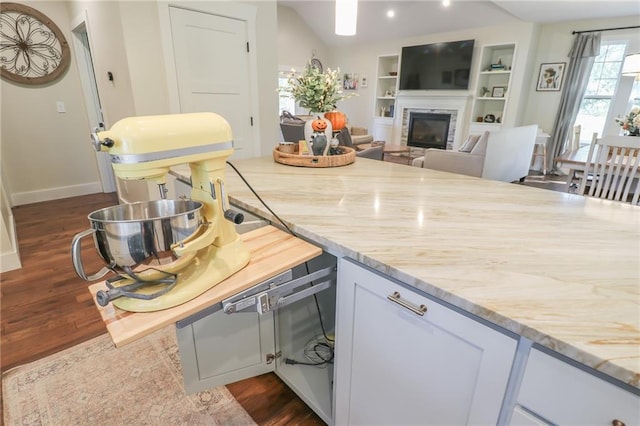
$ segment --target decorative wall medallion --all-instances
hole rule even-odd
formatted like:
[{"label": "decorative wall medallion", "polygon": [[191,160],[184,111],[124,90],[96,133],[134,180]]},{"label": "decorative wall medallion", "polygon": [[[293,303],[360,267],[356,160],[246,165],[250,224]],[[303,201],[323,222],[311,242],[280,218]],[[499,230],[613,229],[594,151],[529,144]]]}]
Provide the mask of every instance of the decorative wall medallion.
[{"label": "decorative wall medallion", "polygon": [[66,71],[70,62],[70,51],[67,41],[57,25],[42,13],[30,7],[15,3],[8,3],[2,2],[0,6],[0,72],[2,77],[14,82],[33,85],[49,83],[57,79]]},{"label": "decorative wall medallion", "polygon": [[321,74],[323,71],[323,66],[321,62],[318,58],[313,57],[310,61],[310,63],[311,67],[317,69]]}]

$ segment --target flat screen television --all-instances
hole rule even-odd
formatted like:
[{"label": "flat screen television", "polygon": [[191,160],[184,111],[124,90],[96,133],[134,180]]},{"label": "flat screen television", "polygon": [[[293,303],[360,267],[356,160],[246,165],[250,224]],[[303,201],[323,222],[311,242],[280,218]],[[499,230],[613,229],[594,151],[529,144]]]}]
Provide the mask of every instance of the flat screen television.
[{"label": "flat screen television", "polygon": [[414,46],[402,47],[400,73],[399,90],[468,90],[469,78],[475,40],[464,40],[462,41],[448,42]]}]

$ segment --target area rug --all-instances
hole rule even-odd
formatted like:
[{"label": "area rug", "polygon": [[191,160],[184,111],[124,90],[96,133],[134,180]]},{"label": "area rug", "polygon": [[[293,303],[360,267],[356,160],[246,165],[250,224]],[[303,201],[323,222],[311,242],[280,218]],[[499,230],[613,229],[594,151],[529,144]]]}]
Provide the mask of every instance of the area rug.
[{"label": "area rug", "polygon": [[182,375],[174,327],[169,327],[116,350],[108,335],[101,336],[48,357],[10,370],[3,375],[3,408],[5,425],[166,425],[255,425],[252,419],[224,386],[186,396],[183,388]]}]

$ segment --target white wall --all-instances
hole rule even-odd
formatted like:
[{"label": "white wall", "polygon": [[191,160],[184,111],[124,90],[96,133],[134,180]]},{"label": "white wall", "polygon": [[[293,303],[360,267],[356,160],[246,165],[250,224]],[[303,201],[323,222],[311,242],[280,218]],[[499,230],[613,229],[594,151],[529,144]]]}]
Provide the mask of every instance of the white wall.
[{"label": "white wall", "polygon": [[[609,19],[579,21],[541,25],[538,44],[540,48],[536,51],[534,66],[534,74],[523,92],[528,99],[527,106],[523,113],[523,124],[530,124],[537,123],[549,133],[552,129],[554,121],[560,100],[560,92],[536,92],[535,88],[539,69],[541,63],[568,62],[568,54],[574,39],[573,31],[623,27],[638,25],[640,21],[640,16]],[[602,32],[604,40],[631,40],[629,52],[634,53],[640,52],[640,29]],[[614,111],[614,115],[624,113],[623,109],[626,108],[627,98],[617,106],[618,111]],[[610,130],[617,130],[614,123]]]},{"label": "white wall", "polygon": [[[122,18],[121,3],[114,1],[95,1],[71,0],[68,4],[70,17],[74,19],[85,12],[88,18],[88,33],[91,46],[93,63],[106,127],[108,128],[119,120],[136,114],[133,88],[127,54],[127,45],[130,41],[125,42],[123,25],[129,21]],[[143,19],[137,24],[140,39],[146,39],[143,35],[149,32],[149,21]],[[137,54],[140,58],[143,52],[140,41],[134,38],[131,42],[140,49]],[[147,87],[147,91],[153,96],[152,91],[157,87]],[[108,80],[107,72],[112,72],[113,81]],[[150,75],[152,84],[154,76]]]},{"label": "white wall", "polygon": [[277,18],[278,22],[277,31],[278,63],[281,69],[289,70],[292,67],[298,70],[307,65],[314,52],[316,56],[322,63],[325,68],[329,67],[333,68],[328,48],[319,38],[304,22],[295,10],[284,6],[278,6],[277,11]]},{"label": "white wall", "polygon": [[[513,71],[510,90],[517,90],[528,76],[528,70],[532,57],[530,47],[535,41],[536,28],[533,24],[524,23],[480,28],[444,33],[432,34],[419,37],[391,40],[380,43],[332,49],[332,62],[339,64],[342,73],[359,73],[361,77],[366,76],[368,83],[368,87],[357,90],[359,96],[343,101],[338,105],[339,109],[347,114],[350,124],[367,127],[371,130],[373,126],[374,108],[376,88],[376,79],[377,57],[381,55],[400,54],[403,46],[408,46],[440,42],[471,39],[475,40],[474,54],[469,89],[466,93],[471,96],[475,93],[476,77],[482,45],[517,42],[517,54]],[[504,124],[519,124],[517,111],[522,108],[520,103],[525,101],[519,98],[510,101],[506,117],[512,121]]]},{"label": "white wall", "polygon": [[[4,80],[0,80],[0,88],[2,92],[1,131],[2,146],[1,151],[4,187],[9,193],[9,197],[14,205],[84,194],[100,192],[101,188],[94,151],[89,141],[90,125],[88,121],[74,54],[72,52],[70,67],[62,77],[51,83],[35,86],[23,85]],[[45,14],[60,28],[68,43],[71,43],[70,20],[65,2],[40,2],[24,1],[20,2],[34,8]],[[59,114],[56,110],[56,101],[64,102],[67,112]]]},{"label": "white wall", "polygon": [[169,110],[169,103],[165,70],[165,64],[159,37],[161,30],[158,19],[158,6],[156,2],[127,1],[119,3],[123,34],[124,45],[130,78],[131,94],[136,115],[150,115],[167,114]]}]

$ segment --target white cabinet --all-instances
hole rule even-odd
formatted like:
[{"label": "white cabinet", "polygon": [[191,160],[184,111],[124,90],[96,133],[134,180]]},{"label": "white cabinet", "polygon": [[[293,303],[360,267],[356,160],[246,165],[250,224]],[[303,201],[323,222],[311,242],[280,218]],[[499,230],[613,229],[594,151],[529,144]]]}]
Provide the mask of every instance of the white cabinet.
[{"label": "white cabinet", "polygon": [[[332,363],[319,363],[318,356],[310,360],[308,356],[315,354],[313,344],[322,341],[324,335],[332,340],[335,312],[335,273],[328,277],[316,275],[327,268],[335,271],[336,258],[326,253],[320,256],[238,294],[229,299],[236,308],[230,311],[217,304],[178,322],[176,328],[185,389],[187,393],[197,392],[269,372],[274,372],[312,409],[327,423],[331,423],[333,418],[332,407],[334,372]],[[310,286],[307,281],[300,292],[294,293],[280,286],[307,278],[312,275],[317,277]],[[257,305],[269,306],[270,311],[257,312]],[[328,288],[320,287],[327,279],[332,283]],[[258,302],[252,297],[242,297],[248,292],[258,297]],[[314,294],[314,287],[324,290]],[[287,298],[293,302],[282,303]],[[319,365],[309,365],[314,362]]]},{"label": "white cabinet", "polygon": [[514,62],[516,46],[513,42],[509,44],[487,45],[482,47],[481,57],[476,80],[476,86],[473,103],[472,119],[475,124],[474,128],[485,126],[487,130],[492,130],[504,122],[508,99],[511,94],[509,89]]},{"label": "white cabinet", "polygon": [[640,425],[640,396],[639,396],[559,359],[536,349],[532,349],[527,362],[515,409],[510,424],[515,425],[533,424],[525,421],[522,413],[527,413],[528,418],[540,422],[535,424],[584,425],[595,425],[610,426],[615,419],[627,425]]},{"label": "white cabinet", "polygon": [[384,117],[375,117],[373,124],[373,134],[374,141],[385,141],[388,143],[392,143],[393,131],[393,119]]},{"label": "white cabinet", "polygon": [[395,112],[395,101],[396,97],[399,67],[399,55],[386,55],[378,57],[376,81],[376,95],[374,109],[374,113],[375,117],[393,117]]},{"label": "white cabinet", "polygon": [[516,340],[492,328],[348,260],[340,259],[338,270],[338,280],[336,346],[335,424],[371,425],[376,424],[396,425],[496,424],[504,396],[516,347]]}]

